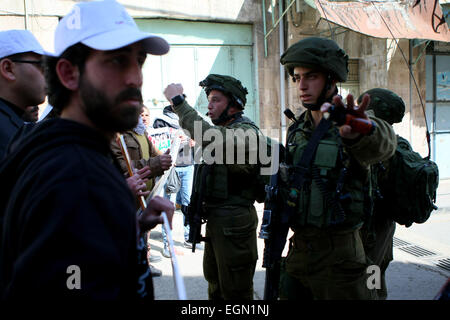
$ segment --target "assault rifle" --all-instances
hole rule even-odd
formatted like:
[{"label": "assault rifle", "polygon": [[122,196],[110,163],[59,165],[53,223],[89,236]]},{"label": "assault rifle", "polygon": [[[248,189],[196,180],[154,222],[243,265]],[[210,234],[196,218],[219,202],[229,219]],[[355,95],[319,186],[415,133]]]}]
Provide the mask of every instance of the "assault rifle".
[{"label": "assault rifle", "polygon": [[[281,257],[286,241],[290,225],[291,218],[296,212],[297,198],[299,193],[303,186],[305,179],[305,175],[314,157],[317,146],[320,140],[327,131],[331,124],[331,122],[323,118],[312,135],[303,153],[297,167],[281,165],[277,173],[271,176],[270,185],[266,186],[266,197],[262,224],[259,238],[265,239],[265,245],[263,257],[263,265],[266,269],[266,278],[264,294],[264,300],[276,300],[279,294],[278,290],[280,277]],[[282,203],[279,190],[280,178],[279,174],[280,170],[285,170],[288,181],[289,194],[286,203]],[[286,108],[285,115],[297,124],[300,123],[291,110]],[[284,151],[279,154],[285,155]]]},{"label": "assault rifle", "polygon": [[[204,214],[204,202],[205,196],[206,178],[210,173],[212,169],[212,165],[204,165],[201,172],[199,188],[197,190],[193,190],[190,201],[187,211],[187,217],[185,217],[189,222],[189,237],[188,241],[192,243],[192,252],[195,252],[196,244],[202,241],[206,241],[206,238],[201,235],[201,228],[202,224],[206,222],[206,218]],[[198,176],[198,172],[200,165],[196,163],[194,171],[194,180]]]},{"label": "assault rifle", "polygon": [[281,255],[285,245],[288,231],[289,231],[288,219],[284,217],[282,207],[279,203],[278,172],[271,176],[269,185],[266,185],[266,198],[264,204],[264,209],[259,238],[264,240],[265,245],[264,249],[262,266],[266,269],[264,296],[264,300],[277,300],[279,294],[278,290],[280,277],[280,269]]}]

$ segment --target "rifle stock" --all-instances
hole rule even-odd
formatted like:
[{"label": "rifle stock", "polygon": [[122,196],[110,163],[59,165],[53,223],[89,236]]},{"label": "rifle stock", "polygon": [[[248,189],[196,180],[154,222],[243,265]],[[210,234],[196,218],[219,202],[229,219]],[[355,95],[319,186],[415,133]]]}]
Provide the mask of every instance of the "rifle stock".
[{"label": "rifle stock", "polygon": [[194,177],[200,177],[200,183],[197,190],[193,190],[188,210],[188,216],[190,228],[189,233],[189,239],[188,241],[192,243],[192,252],[195,252],[196,244],[207,239],[201,235],[201,226],[206,218],[204,212],[204,202],[205,196],[206,180],[207,176],[211,173],[212,169],[212,165],[202,165],[200,175],[197,173],[200,169],[200,165],[196,164],[194,172]]},{"label": "rifle stock", "polygon": [[279,295],[280,267],[281,256],[284,248],[289,228],[289,226],[285,218],[283,218],[283,212],[282,207],[279,203],[278,184],[278,172],[270,177],[270,185],[266,185],[266,197],[264,205],[264,209],[263,218],[259,235],[259,238],[264,239],[265,244],[263,256],[263,262],[262,266],[266,269],[264,295],[264,300],[277,300]]}]

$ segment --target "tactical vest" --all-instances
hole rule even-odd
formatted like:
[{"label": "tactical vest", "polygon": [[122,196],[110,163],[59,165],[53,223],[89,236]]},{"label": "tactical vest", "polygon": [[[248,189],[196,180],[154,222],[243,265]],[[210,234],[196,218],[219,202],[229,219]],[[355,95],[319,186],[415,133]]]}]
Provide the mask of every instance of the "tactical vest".
[{"label": "tactical vest", "polygon": [[[209,207],[219,207],[227,205],[249,206],[254,204],[255,200],[259,198],[260,189],[264,190],[264,186],[260,186],[258,183],[259,168],[255,166],[254,171],[248,176],[236,173],[231,169],[229,164],[210,164],[203,163],[195,165],[193,191],[193,198],[198,198],[199,194],[204,192],[204,196],[199,196],[205,200],[205,205]],[[259,132],[259,128],[250,120],[244,117],[240,117],[226,127],[234,129],[240,128],[244,130],[253,129]],[[200,190],[200,183],[205,170],[206,170],[205,190]],[[232,166],[239,166],[237,163]]]},{"label": "tactical vest", "polygon": [[346,151],[343,147],[341,138],[337,127],[331,126],[320,141],[317,147],[315,155],[305,175],[305,183],[300,190],[294,189],[295,181],[292,181],[293,172],[299,164],[303,152],[311,136],[313,128],[310,121],[305,120],[306,111],[300,117],[299,121],[289,127],[286,148],[286,165],[280,165],[281,177],[285,185],[282,192],[286,204],[294,208],[294,215],[291,219],[291,225],[293,229],[307,225],[322,228],[332,227],[341,228],[352,228],[362,225],[363,221],[371,212],[370,182],[368,170],[360,166]]}]

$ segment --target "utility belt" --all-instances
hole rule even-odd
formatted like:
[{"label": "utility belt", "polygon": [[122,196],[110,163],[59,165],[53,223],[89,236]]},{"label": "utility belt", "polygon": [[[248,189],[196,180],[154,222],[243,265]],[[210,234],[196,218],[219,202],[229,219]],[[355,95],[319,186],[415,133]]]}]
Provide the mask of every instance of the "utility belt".
[{"label": "utility belt", "polygon": [[315,252],[320,251],[325,251],[336,248],[348,246],[352,241],[353,238],[360,238],[360,226],[356,226],[355,228],[331,232],[328,230],[314,229],[309,227],[301,228],[294,233],[290,240],[291,245],[298,250]]},{"label": "utility belt", "polygon": [[[256,198],[256,195],[253,189],[254,185],[253,184],[254,180],[249,177],[238,177],[230,173],[226,165],[215,164],[211,166],[210,171],[206,176],[204,192],[204,199],[208,204],[223,203],[228,203],[231,205],[236,204],[249,203],[253,204]],[[201,175],[201,172],[206,169],[206,165],[199,165],[198,171],[198,175]]]},{"label": "utility belt", "polygon": [[[242,181],[239,185],[238,178],[230,175],[226,166],[227,165],[202,165],[195,165],[194,176],[194,182],[190,206],[196,208],[208,208],[228,206],[248,206],[253,205],[255,198],[255,193],[251,185],[246,185]],[[202,179],[204,182],[204,186],[200,187]],[[204,216],[204,212],[202,212],[202,216]],[[197,203],[199,201],[202,203]]]}]

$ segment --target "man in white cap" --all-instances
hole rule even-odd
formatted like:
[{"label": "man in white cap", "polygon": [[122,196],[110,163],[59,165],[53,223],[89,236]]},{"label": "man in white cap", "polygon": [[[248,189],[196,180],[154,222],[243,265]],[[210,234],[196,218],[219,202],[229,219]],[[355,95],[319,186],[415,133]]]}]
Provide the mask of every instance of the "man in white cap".
[{"label": "man in white cap", "polygon": [[59,299],[118,299],[153,298],[153,285],[147,260],[144,233],[163,221],[161,212],[166,211],[170,223],[175,208],[166,198],[154,197],[143,214],[137,217],[132,194],[110,150],[110,142],[117,132],[129,130],[136,126],[142,107],[141,87],[142,83],[142,68],[147,53],[162,55],[169,51],[169,44],[162,38],[140,31],[123,6],[114,1],[78,2],[69,14],[59,22],[55,35],[55,54],[45,62],[49,102],[60,113],[60,117],[39,122],[23,144],[13,151],[0,169],[0,210],[3,220],[0,254],[0,295],[2,299],[12,300],[45,299],[50,302]]},{"label": "man in white cap", "polygon": [[27,30],[9,30],[5,31],[0,31],[0,164],[5,156],[7,147],[11,139],[24,122],[22,118],[27,107],[41,104],[45,99],[45,81],[42,68],[42,55],[45,53],[41,46],[32,33]]}]

